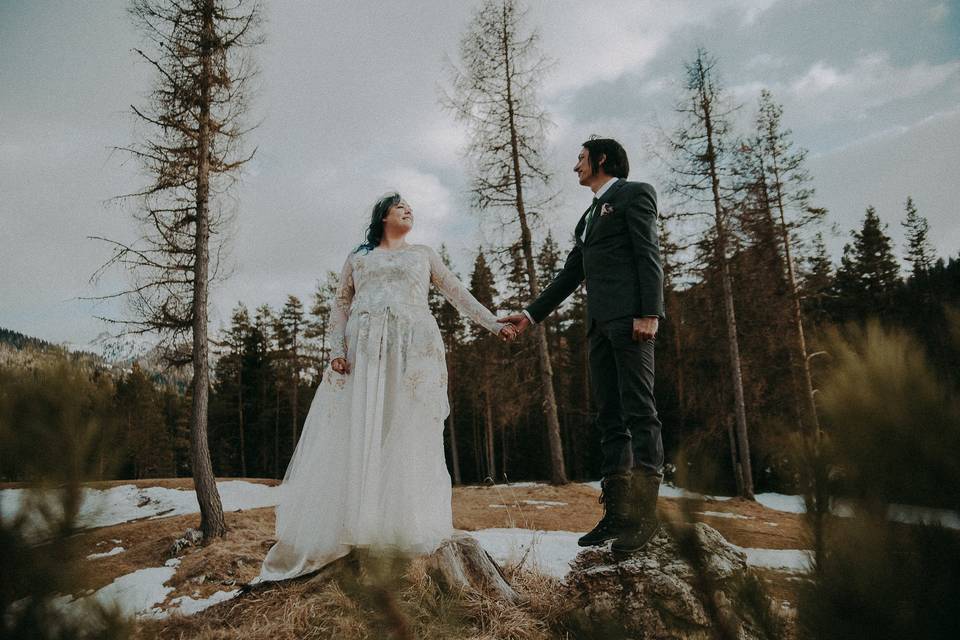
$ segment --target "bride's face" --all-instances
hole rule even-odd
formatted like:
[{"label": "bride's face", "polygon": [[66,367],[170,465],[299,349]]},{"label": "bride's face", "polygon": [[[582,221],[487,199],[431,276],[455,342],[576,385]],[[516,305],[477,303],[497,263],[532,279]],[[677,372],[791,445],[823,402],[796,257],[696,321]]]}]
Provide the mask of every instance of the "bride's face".
[{"label": "bride's face", "polygon": [[400,202],[392,206],[384,218],[384,223],[385,231],[389,230],[398,233],[404,233],[408,231],[412,228],[414,219],[412,210],[408,204],[402,199]]}]

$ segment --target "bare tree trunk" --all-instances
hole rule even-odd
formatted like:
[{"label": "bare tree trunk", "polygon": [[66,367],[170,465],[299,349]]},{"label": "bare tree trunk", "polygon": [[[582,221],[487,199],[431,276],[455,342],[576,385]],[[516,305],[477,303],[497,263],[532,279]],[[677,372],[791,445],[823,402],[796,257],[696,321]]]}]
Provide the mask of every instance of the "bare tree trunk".
[{"label": "bare tree trunk", "polygon": [[493,411],[488,383],[484,396],[484,426],[487,475],[496,483],[496,467],[494,441]]},{"label": "bare tree trunk", "polygon": [[292,425],[292,446],[291,451],[295,450],[299,436],[299,424],[298,420],[299,372],[295,364],[294,374],[292,382],[293,387],[291,395]]},{"label": "bare tree trunk", "polygon": [[713,123],[711,117],[711,105],[708,98],[702,93],[705,131],[707,142],[707,154],[714,211],[714,220],[716,236],[716,255],[721,277],[731,375],[734,389],[735,403],[736,432],[743,482],[741,496],[753,500],[752,474],[748,436],[736,317],[733,298],[731,279],[727,257],[727,237],[723,219],[724,209],[721,199],[715,149],[713,143]]},{"label": "bare tree trunk", "polygon": [[210,109],[210,90],[213,79],[212,58],[208,42],[213,42],[213,3],[208,1],[203,5],[203,26],[205,42],[201,59],[201,91],[199,128],[196,210],[195,268],[193,286],[193,391],[191,413],[190,443],[193,477],[201,515],[201,530],[205,539],[224,536],[226,528],[222,505],[216,486],[209,449],[207,434],[209,387],[209,367],[207,326],[208,303],[209,185]]},{"label": "bare tree trunk", "polygon": [[683,323],[683,311],[682,306],[676,298],[676,293],[670,296],[676,301],[674,305],[674,317],[678,319],[673,323],[674,331],[674,350],[677,375],[677,389],[680,421],[677,429],[682,432],[685,427],[686,407],[685,380],[685,376],[682,347],[681,330]]},{"label": "bare tree trunk", "polygon": [[718,239],[723,238],[718,244],[718,251],[721,263],[721,272],[730,366],[735,399],[735,409],[736,431],[742,481],[742,497],[753,500],[752,472],[748,437],[742,376],[740,364],[739,342],[737,335],[737,324],[733,301],[732,289],[729,268],[725,255],[725,232],[718,215],[717,221]]},{"label": "bare tree trunk", "polygon": [[500,442],[501,446],[500,457],[501,474],[500,477],[505,480],[510,476],[507,475],[508,455],[508,425],[502,425],[501,430],[501,437]]},{"label": "bare tree trunk", "polygon": [[784,246],[787,278],[793,304],[793,322],[795,329],[795,333],[797,352],[800,357],[804,377],[806,396],[813,434],[818,441],[820,436],[820,428],[818,414],[814,395],[813,386],[802,318],[801,303],[794,269],[788,228],[786,223],[782,193],[780,187],[780,177],[778,169],[773,167],[777,188],[777,203],[780,221],[781,240]]},{"label": "bare tree trunk", "polygon": [[242,369],[243,365],[242,352],[238,352],[238,374],[237,378],[238,388],[238,415],[240,448],[241,473],[243,477],[247,477],[246,455],[245,446],[245,437],[243,383]]},{"label": "bare tree trunk", "polygon": [[[448,385],[447,390],[449,410],[448,422],[451,448],[451,459],[453,474],[453,483],[459,486],[462,482],[460,468],[456,430],[456,421],[455,404],[453,391],[454,387],[454,368],[448,366]],[[448,353],[450,352],[448,347]]]},{"label": "bare tree trunk", "polygon": [[[794,416],[799,432],[803,431],[803,412],[800,405],[801,388],[797,373],[799,366],[796,360],[796,354],[794,350],[788,348],[788,356],[792,389],[793,409]],[[762,207],[764,215],[772,233],[777,226],[773,218],[772,206],[767,189],[765,172],[761,176],[763,187],[761,191],[762,195]],[[779,254],[777,254],[777,262],[785,276],[789,267],[781,264]],[[785,258],[789,261],[789,247]]]},{"label": "bare tree trunk", "polygon": [[274,440],[274,477],[279,478],[279,447],[280,415],[279,411],[280,403],[280,389],[277,385],[275,393],[275,417]]},{"label": "bare tree trunk", "polygon": [[478,479],[482,482],[484,478],[484,468],[480,430],[478,424],[478,411],[472,411],[473,439],[473,443],[474,465]]},{"label": "bare tree trunk", "polygon": [[[521,229],[521,243],[531,295],[535,299],[540,293],[534,261],[531,235],[524,201],[519,147],[512,89],[512,70],[510,56],[509,33],[506,27],[508,20],[504,14],[504,27],[502,33],[502,47],[506,85],[506,96],[510,134],[510,143],[516,202],[516,207]],[[564,484],[568,482],[565,469],[556,401],[553,383],[553,373],[545,328],[542,323],[534,326],[534,338],[537,342],[538,356],[538,367],[543,395],[543,408],[547,423],[547,429],[551,461],[551,484]]]},{"label": "bare tree trunk", "polygon": [[733,422],[727,418],[723,418],[726,425],[729,440],[731,460],[731,467],[733,471],[737,495],[743,495],[744,492],[742,468],[738,461],[737,444],[737,440],[733,426]]}]

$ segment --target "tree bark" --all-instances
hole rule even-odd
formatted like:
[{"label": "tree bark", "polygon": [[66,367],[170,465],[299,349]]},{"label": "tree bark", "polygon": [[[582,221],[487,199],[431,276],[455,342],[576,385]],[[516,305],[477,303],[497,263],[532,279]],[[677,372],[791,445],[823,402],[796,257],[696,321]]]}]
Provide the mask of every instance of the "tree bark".
[{"label": "tree bark", "polygon": [[279,450],[280,412],[280,386],[278,385],[275,391],[275,414],[274,437],[274,476],[279,479],[279,470],[280,466],[279,461],[280,457]]},{"label": "tree bark", "polygon": [[246,455],[245,448],[245,437],[243,385],[242,366],[243,368],[242,345],[238,354],[238,373],[237,377],[238,389],[238,419],[239,427],[240,449],[241,472],[243,477],[247,477]]},{"label": "tree bark", "polygon": [[486,459],[486,468],[487,474],[493,482],[496,482],[496,470],[493,427],[493,411],[491,399],[490,386],[488,382],[487,388],[484,393],[484,436]]},{"label": "tree bark", "polygon": [[721,277],[725,319],[731,375],[734,389],[736,429],[740,466],[743,479],[741,496],[748,499],[754,499],[749,445],[739,347],[736,316],[733,299],[731,279],[726,251],[727,239],[723,218],[724,208],[720,196],[716,152],[713,142],[713,128],[710,99],[702,92],[704,118],[707,140],[707,154],[714,210],[714,220],[716,236],[716,255]]},{"label": "tree bark", "polygon": [[780,222],[781,241],[784,247],[787,278],[793,304],[792,310],[797,352],[800,356],[806,390],[806,398],[812,426],[811,430],[817,440],[820,436],[820,426],[813,388],[811,372],[802,319],[801,303],[793,265],[788,226],[786,224],[779,170],[776,164],[776,158],[774,158],[774,176],[777,187],[776,196]]},{"label": "tree bark", "polygon": [[213,80],[212,58],[210,44],[213,40],[214,5],[209,0],[203,4],[203,41],[201,61],[201,89],[197,168],[195,265],[193,288],[193,384],[190,443],[193,477],[201,515],[201,530],[205,539],[224,536],[226,532],[224,515],[212,468],[207,435],[209,388],[208,338],[207,334],[208,312],[209,175],[210,169],[210,91]]},{"label": "tree bark", "polygon": [[[460,468],[455,423],[456,417],[454,396],[453,392],[454,386],[454,368],[448,365],[448,385],[447,390],[449,410],[448,421],[451,449],[451,460],[453,475],[453,483],[459,486],[462,482]],[[447,354],[452,353],[449,343],[447,347]]]},{"label": "tree bark", "polygon": [[[525,208],[514,102],[512,92],[512,72],[510,54],[509,32],[506,27],[508,23],[505,6],[502,35],[502,47],[506,85],[506,97],[515,193],[515,204],[521,228],[521,244],[531,296],[535,299],[540,293],[534,261],[531,235]],[[543,395],[543,408],[547,423],[547,430],[551,462],[551,484],[564,484],[568,482],[565,469],[558,416],[558,412],[553,383],[553,373],[545,329],[541,323],[532,328],[538,351],[538,367]]]},{"label": "tree bark", "polygon": [[428,571],[438,577],[440,583],[445,585],[448,592],[464,589],[477,591],[512,605],[523,604],[524,598],[514,590],[507,580],[502,570],[475,538],[464,534],[459,534],[444,542],[427,560]]}]

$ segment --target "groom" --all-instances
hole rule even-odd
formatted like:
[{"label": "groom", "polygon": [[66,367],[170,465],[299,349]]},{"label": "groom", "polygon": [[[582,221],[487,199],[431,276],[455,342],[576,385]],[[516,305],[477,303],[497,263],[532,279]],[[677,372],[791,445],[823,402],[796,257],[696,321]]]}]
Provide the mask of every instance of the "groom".
[{"label": "groom", "polygon": [[595,198],[575,227],[575,244],[559,273],[541,295],[520,313],[499,319],[514,324],[521,333],[532,323],[541,322],[585,280],[586,284],[590,371],[598,415],[597,422],[602,453],[600,502],[604,505],[604,515],[597,525],[577,542],[582,546],[600,545],[611,539],[613,552],[633,552],[643,547],[657,530],[656,504],[664,459],[659,420],[654,399],[654,348],[659,319],[664,317],[663,276],[658,243],[656,192],[648,183],[626,181],[630,168],[625,150],[616,140],[593,137],[582,144],[575,169],[581,185],[590,188]]}]

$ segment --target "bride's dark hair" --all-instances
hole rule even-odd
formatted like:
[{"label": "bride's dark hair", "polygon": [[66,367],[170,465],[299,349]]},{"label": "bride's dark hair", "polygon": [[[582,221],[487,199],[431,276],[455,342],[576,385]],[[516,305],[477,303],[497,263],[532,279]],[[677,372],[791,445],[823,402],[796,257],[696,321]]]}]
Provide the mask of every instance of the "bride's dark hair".
[{"label": "bride's dark hair", "polygon": [[381,197],[374,205],[371,214],[371,220],[366,232],[366,241],[358,246],[355,250],[355,253],[361,251],[368,252],[379,246],[383,237],[384,227],[383,221],[392,206],[398,204],[401,200],[401,196],[398,192],[392,191]]}]

